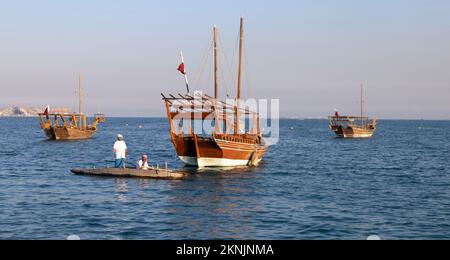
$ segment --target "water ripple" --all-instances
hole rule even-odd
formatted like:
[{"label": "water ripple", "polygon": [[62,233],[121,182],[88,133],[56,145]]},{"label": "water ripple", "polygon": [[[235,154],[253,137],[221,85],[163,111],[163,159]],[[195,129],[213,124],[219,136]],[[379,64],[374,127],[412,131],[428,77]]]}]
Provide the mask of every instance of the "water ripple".
[{"label": "water ripple", "polygon": [[183,168],[170,143],[166,119],[110,118],[93,139],[80,142],[53,142],[45,140],[36,119],[0,118],[0,131],[5,134],[0,141],[1,150],[0,187],[0,239],[12,238],[23,239],[64,239],[73,233],[85,239],[364,239],[373,233],[388,239],[450,239],[450,164],[448,158],[450,150],[450,122],[438,121],[382,121],[376,137],[370,140],[336,140],[327,129],[327,122],[311,120],[281,120],[281,139],[278,145],[271,147],[259,169],[210,170],[200,171],[185,169],[196,174],[184,181],[130,180],[111,178],[93,178],[71,175],[69,169],[81,167],[103,167],[110,164],[112,143],[118,132],[125,134],[133,161],[142,153],[148,153],[152,164],[164,165],[167,161],[172,168]]}]

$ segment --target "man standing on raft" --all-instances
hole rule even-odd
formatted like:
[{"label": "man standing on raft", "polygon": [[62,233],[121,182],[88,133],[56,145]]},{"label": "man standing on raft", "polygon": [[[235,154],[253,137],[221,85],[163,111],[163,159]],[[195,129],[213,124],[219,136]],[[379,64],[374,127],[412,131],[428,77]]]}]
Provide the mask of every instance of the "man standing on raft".
[{"label": "man standing on raft", "polygon": [[119,134],[117,137],[117,141],[115,142],[113,150],[115,155],[115,168],[124,168],[126,167],[125,163],[127,154],[127,146],[124,140],[123,139],[123,135]]}]

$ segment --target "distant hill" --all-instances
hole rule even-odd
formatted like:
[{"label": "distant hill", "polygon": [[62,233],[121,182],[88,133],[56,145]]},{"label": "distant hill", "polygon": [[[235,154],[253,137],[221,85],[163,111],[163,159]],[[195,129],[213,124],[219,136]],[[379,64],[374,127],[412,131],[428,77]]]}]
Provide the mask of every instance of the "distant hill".
[{"label": "distant hill", "polygon": [[[31,117],[38,116],[39,113],[43,113],[43,108],[29,107],[19,107],[15,106],[17,107],[9,107],[0,111],[0,117]],[[51,113],[70,113],[70,109],[66,108],[55,108],[50,110]]]}]

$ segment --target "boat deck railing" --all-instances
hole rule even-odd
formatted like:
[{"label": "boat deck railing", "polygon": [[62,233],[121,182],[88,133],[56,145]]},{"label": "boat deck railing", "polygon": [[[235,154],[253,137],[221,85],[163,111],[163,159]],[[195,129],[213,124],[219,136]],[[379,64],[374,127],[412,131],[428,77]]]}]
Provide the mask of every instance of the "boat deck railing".
[{"label": "boat deck railing", "polygon": [[362,116],[332,116],[328,119],[335,121],[346,121],[363,120],[369,120],[369,117],[365,116],[361,117]]},{"label": "boat deck railing", "polygon": [[376,119],[374,119],[370,120],[369,117],[365,116],[331,116],[333,117],[329,117],[330,125],[330,127],[344,126],[348,126],[350,127],[354,126],[362,128],[372,128],[376,127]]},{"label": "boat deck railing", "polygon": [[257,144],[257,142],[258,136],[253,134],[233,135],[219,134],[215,134],[212,136],[216,139],[222,140],[230,142],[234,142],[250,144]]},{"label": "boat deck railing", "polygon": [[[49,117],[56,116],[73,116],[80,117],[87,116],[83,114],[73,113],[52,113],[48,114]],[[42,113],[37,114],[40,116],[46,116],[46,114]]]},{"label": "boat deck railing", "polygon": [[97,123],[102,123],[106,121],[104,114],[98,113],[94,115],[95,119],[93,127],[87,124],[87,115],[83,114],[75,113],[48,113],[50,114],[39,113],[40,123],[42,128],[45,129],[52,127],[61,128],[65,127],[68,128],[72,128],[90,130],[96,130]]},{"label": "boat deck railing", "polygon": [[[247,134],[237,135],[229,134],[231,135],[223,134],[213,134],[212,137],[197,135],[197,139],[203,141],[207,141],[220,140],[228,142],[242,143],[247,144],[258,144],[258,136],[253,134]],[[186,134],[181,136],[184,138],[187,139],[192,139],[195,137],[191,134]]]}]

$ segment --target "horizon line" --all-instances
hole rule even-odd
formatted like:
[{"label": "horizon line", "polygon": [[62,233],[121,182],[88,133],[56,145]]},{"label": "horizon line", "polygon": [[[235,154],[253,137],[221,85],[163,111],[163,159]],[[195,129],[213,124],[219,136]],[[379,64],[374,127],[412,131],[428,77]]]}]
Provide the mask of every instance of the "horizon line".
[{"label": "horizon line", "polygon": [[[412,119],[404,118],[377,118],[378,121],[450,121],[450,117],[449,119],[443,119],[423,118],[410,118]],[[284,120],[312,120],[323,121],[328,120],[328,118],[322,117],[281,117],[279,118],[275,118],[273,119]],[[105,118],[114,118],[119,119],[123,118],[142,119],[167,119],[166,117],[162,116],[108,116]],[[0,120],[2,118],[39,118],[39,116],[35,115],[37,116],[0,116]],[[87,117],[89,118],[94,117],[88,115]],[[271,119],[273,118],[269,118],[267,119]]]}]

